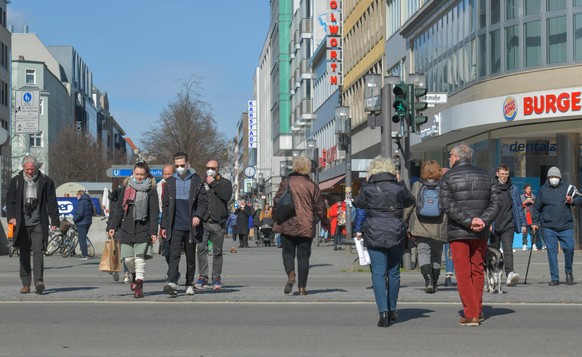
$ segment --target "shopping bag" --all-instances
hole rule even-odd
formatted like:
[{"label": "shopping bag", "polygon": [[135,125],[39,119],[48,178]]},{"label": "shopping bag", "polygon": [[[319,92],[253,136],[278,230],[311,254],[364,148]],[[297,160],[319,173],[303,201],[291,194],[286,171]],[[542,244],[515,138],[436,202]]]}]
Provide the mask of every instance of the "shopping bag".
[{"label": "shopping bag", "polygon": [[362,239],[358,239],[354,237],[354,240],[358,255],[359,260],[359,264],[362,266],[371,264],[371,263],[368,251],[366,246],[364,246],[364,240]]},{"label": "shopping bag", "polygon": [[120,257],[121,251],[121,244],[119,240],[113,239],[107,239],[104,248],[99,266],[99,271],[110,272],[117,272],[121,271]]}]

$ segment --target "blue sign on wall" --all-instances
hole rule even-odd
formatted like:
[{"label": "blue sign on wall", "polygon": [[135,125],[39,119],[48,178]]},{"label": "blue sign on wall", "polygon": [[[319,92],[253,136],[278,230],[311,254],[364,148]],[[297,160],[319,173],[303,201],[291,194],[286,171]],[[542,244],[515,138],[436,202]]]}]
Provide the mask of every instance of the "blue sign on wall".
[{"label": "blue sign on wall", "polygon": [[[111,168],[107,170],[107,175],[110,177],[115,178],[119,178],[123,177],[123,178],[132,176],[133,172],[133,169],[129,168]],[[155,177],[163,177],[162,172],[162,168],[151,168],[150,171],[151,175]]]},{"label": "blue sign on wall", "polygon": [[[75,197],[58,197],[57,200],[59,211],[59,215],[70,218],[73,217],[75,211],[78,205],[78,199]],[[92,198],[92,201],[96,215],[101,215],[103,214],[99,200],[96,198]]]}]

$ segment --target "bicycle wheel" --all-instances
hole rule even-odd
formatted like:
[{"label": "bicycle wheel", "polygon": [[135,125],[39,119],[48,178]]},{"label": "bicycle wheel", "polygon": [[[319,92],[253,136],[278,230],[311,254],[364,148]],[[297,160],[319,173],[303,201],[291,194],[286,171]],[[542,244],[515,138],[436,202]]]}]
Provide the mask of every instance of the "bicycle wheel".
[{"label": "bicycle wheel", "polygon": [[56,234],[52,236],[48,242],[46,251],[45,252],[45,256],[50,256],[54,254],[58,251],[60,250],[62,244],[64,239],[64,236],[61,232],[60,234]]},{"label": "bicycle wheel", "polygon": [[75,250],[78,243],[77,237],[77,233],[72,227],[67,234],[67,236],[64,245],[63,253],[63,257],[67,257],[74,256],[75,254]]},{"label": "bicycle wheel", "polygon": [[87,244],[87,249],[88,257],[94,257],[95,255],[95,251],[93,243],[92,243],[88,237],[86,238]]}]

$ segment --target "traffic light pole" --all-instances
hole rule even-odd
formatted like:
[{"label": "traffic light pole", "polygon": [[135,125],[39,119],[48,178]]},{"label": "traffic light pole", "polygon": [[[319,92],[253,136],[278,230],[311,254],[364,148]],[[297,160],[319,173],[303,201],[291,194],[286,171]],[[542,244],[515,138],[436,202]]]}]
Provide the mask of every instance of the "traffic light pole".
[{"label": "traffic light pole", "polygon": [[382,120],[381,143],[381,156],[383,157],[393,159],[392,136],[392,107],[391,102],[392,94],[392,83],[385,83],[382,89]]}]

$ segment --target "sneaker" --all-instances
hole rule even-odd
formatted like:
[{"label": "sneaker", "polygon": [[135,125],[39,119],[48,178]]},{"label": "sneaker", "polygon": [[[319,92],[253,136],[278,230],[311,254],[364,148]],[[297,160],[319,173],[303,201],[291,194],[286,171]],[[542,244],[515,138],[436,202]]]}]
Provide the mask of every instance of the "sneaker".
[{"label": "sneaker", "polygon": [[534,251],[538,251],[538,249],[536,245],[534,245],[533,248]]},{"label": "sneaker", "polygon": [[78,260],[83,261],[88,260],[88,257],[86,256],[82,256],[78,258]]},{"label": "sneaker", "polygon": [[543,245],[542,248],[542,250],[546,250],[547,249],[546,245]]},{"label": "sneaker", "polygon": [[177,286],[175,283],[169,282],[165,284],[163,290],[168,294],[173,296],[177,295]]},{"label": "sneaker", "polygon": [[126,285],[127,284],[129,283],[131,279],[130,278],[129,273],[125,273],[123,281]]},{"label": "sneaker", "polygon": [[43,293],[45,289],[45,286],[43,282],[41,281],[40,281],[35,284],[36,292],[39,295]]},{"label": "sneaker", "polygon": [[194,290],[193,286],[190,285],[186,290],[185,294],[188,295],[194,295]]},{"label": "sneaker", "polygon": [[520,277],[519,274],[517,274],[512,271],[508,274],[507,279],[506,285],[509,287],[511,287],[516,286],[519,281]]},{"label": "sneaker", "polygon": [[469,318],[471,319],[465,318],[464,317],[460,319],[459,324],[463,326],[478,326],[480,325],[479,318]]},{"label": "sneaker", "polygon": [[117,282],[118,280],[119,282],[119,272],[113,272],[112,275],[113,280]]},{"label": "sneaker", "polygon": [[204,289],[208,287],[208,279],[200,275],[197,281],[194,285],[195,288],[198,289]]},{"label": "sneaker", "polygon": [[523,245],[522,250],[523,251],[527,251],[527,245]]},{"label": "sneaker", "polygon": [[213,289],[216,290],[222,290],[223,288],[222,283],[220,278],[216,278],[218,279],[214,279],[213,284]]}]

